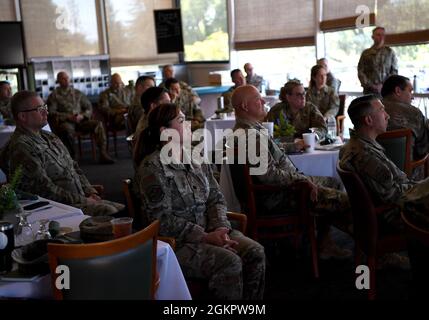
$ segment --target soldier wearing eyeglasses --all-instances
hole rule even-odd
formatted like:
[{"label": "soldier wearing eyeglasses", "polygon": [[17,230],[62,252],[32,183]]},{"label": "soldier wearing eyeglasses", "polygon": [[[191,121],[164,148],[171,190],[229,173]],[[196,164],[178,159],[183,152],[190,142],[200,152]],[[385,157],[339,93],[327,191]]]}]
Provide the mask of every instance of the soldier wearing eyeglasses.
[{"label": "soldier wearing eyeglasses", "polygon": [[70,86],[70,80],[67,72],[58,72],[57,79],[59,86],[48,97],[47,103],[49,110],[49,120],[54,132],[59,136],[68,149],[73,159],[75,155],[74,142],[75,132],[87,133],[91,133],[95,135],[95,139],[100,152],[100,163],[107,164],[114,163],[113,159],[106,153],[106,135],[104,127],[101,121],[91,119],[92,111],[92,107],[91,103],[85,95],[80,91]]},{"label": "soldier wearing eyeglasses", "polygon": [[67,149],[57,135],[41,129],[47,124],[48,111],[47,107],[37,93],[28,91],[21,91],[13,96],[11,104],[13,116],[16,120],[17,127],[10,140],[0,154],[0,159],[7,159],[8,168],[2,167],[9,173],[13,173],[19,165],[23,167],[23,175],[19,186],[20,190],[28,192],[56,201],[80,208],[85,214],[93,216],[100,215],[113,215],[124,209],[124,205],[106,200],[102,200],[83,173],[79,166],[71,157]]},{"label": "soldier wearing eyeglasses", "polygon": [[306,102],[305,91],[301,82],[297,80],[289,80],[281,90],[279,97],[281,102],[272,107],[267,116],[267,121],[273,122],[278,125],[280,125],[280,114],[283,114],[284,120],[295,128],[295,138],[298,138],[294,142],[286,143],[282,145],[288,153],[301,150],[305,147],[301,134],[310,132],[310,128],[314,128],[314,131],[319,139],[323,139],[327,133],[327,126],[322,114],[315,105],[309,102]]}]

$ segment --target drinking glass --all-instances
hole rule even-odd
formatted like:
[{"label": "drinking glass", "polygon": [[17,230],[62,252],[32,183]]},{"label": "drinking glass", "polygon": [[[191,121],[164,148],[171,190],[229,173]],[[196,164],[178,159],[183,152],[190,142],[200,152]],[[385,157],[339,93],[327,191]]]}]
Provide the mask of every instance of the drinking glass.
[{"label": "drinking glass", "polygon": [[31,215],[31,212],[25,211],[21,209],[19,213],[16,214],[16,217],[19,218],[19,223],[18,223],[15,235],[16,242],[16,246],[22,246],[30,243],[35,240],[34,239],[34,235],[32,226],[28,221],[28,216]]},{"label": "drinking glass", "polygon": [[50,223],[49,219],[43,219],[39,221],[40,225],[36,235],[35,240],[49,239],[53,238],[52,237],[49,231],[48,227],[49,221]]}]

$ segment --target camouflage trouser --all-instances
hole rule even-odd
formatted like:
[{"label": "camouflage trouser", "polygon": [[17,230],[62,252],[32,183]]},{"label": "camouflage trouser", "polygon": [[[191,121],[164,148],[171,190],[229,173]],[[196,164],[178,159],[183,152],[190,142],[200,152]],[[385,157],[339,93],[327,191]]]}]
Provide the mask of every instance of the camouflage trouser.
[{"label": "camouflage trouser", "polygon": [[[429,177],[415,185],[402,195],[398,202],[405,214],[409,219],[413,223],[422,229],[429,230]],[[400,221],[400,215],[397,211],[396,214],[386,218],[390,224],[394,226],[398,225],[398,219]]]},{"label": "camouflage trouser", "polygon": [[55,130],[69,151],[74,159],[74,135],[76,131],[86,134],[89,133],[93,133],[95,136],[96,143],[101,152],[102,151],[106,150],[106,136],[103,124],[99,121],[95,120],[84,120],[79,123],[75,124],[70,122],[64,122],[58,125],[58,126]]},{"label": "camouflage trouser", "polygon": [[[350,204],[347,196],[345,192],[341,191],[342,187],[341,183],[336,179],[329,177],[309,177],[312,182],[318,186],[318,200],[315,202],[310,204],[310,209],[311,213],[318,217],[323,217],[325,221],[329,220],[341,229],[345,231],[348,230],[352,220]],[[258,198],[262,205],[257,207],[259,211],[263,210],[267,213],[265,214],[295,212],[298,208],[298,198],[296,192],[291,192],[290,188],[285,187],[284,191],[271,195],[265,198]]]},{"label": "camouflage trouser", "polygon": [[124,114],[126,113],[121,110],[117,109],[112,109],[110,110],[109,111],[109,121],[112,127],[113,126],[116,130],[120,130],[124,128],[125,126],[125,121]]},{"label": "camouflage trouser", "polygon": [[85,215],[94,216],[101,216],[112,215],[117,213],[120,211],[124,210],[125,206],[122,204],[106,200],[100,200],[99,202],[92,204],[74,204],[72,205],[81,209]]},{"label": "camouflage trouser", "polygon": [[210,291],[220,300],[237,300],[241,299],[252,300],[261,300],[263,296],[265,284],[265,257],[264,248],[258,243],[244,236],[241,232],[234,230],[230,235],[231,239],[236,240],[239,244],[236,248],[237,254],[223,248],[204,243],[196,244],[186,244],[175,252],[177,257],[186,278],[207,279]]}]

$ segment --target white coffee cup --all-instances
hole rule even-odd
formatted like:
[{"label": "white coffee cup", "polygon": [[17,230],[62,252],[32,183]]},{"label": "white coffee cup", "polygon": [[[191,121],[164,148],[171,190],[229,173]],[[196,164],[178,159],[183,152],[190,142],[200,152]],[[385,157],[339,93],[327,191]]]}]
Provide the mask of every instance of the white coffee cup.
[{"label": "white coffee cup", "polygon": [[262,124],[268,131],[269,136],[272,137],[273,137],[274,123],[272,122],[263,122]]},{"label": "white coffee cup", "polygon": [[305,150],[305,152],[310,153],[314,151],[315,145],[315,141],[316,141],[315,137],[315,133],[304,133],[303,136],[304,143],[310,147],[308,147]]}]

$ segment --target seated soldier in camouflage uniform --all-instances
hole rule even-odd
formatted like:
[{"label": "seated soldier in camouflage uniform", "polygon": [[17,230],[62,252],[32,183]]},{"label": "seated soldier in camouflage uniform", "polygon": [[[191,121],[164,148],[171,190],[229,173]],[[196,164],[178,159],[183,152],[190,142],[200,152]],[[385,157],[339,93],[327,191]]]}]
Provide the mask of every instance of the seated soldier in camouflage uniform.
[{"label": "seated soldier in camouflage uniform", "polygon": [[222,93],[222,97],[224,97],[224,110],[220,110],[220,112],[225,112],[229,113],[234,111],[234,109],[231,102],[232,95],[235,89],[244,85],[246,85],[246,79],[243,75],[240,69],[235,69],[230,72],[232,82],[234,83],[234,86],[233,86],[226,91],[226,92]]},{"label": "seated soldier in camouflage uniform", "polygon": [[339,94],[339,90],[341,85],[341,81],[334,76],[329,67],[328,61],[326,58],[322,58],[318,60],[317,61],[317,65],[324,67],[327,73],[327,77],[326,84],[328,87],[332,88],[335,93],[338,94]]},{"label": "seated soldier in camouflage uniform", "polygon": [[130,126],[130,133],[134,133],[136,130],[139,121],[141,117],[144,113],[144,109],[141,103],[141,98],[143,93],[150,88],[155,86],[155,78],[148,76],[140,76],[137,80],[135,86],[135,92],[132,103],[128,111],[128,119]]},{"label": "seated soldier in camouflage uniform", "polygon": [[170,78],[165,81],[165,87],[168,92],[170,96],[171,101],[179,106],[181,110],[185,115],[187,121],[191,121],[191,125],[192,131],[197,129],[204,128],[205,119],[201,110],[199,106],[195,103],[194,99],[185,92],[182,91],[178,80],[174,78]]},{"label": "seated soldier in camouflage uniform", "polygon": [[132,96],[132,92],[125,88],[121,78],[119,74],[113,74],[111,80],[111,86],[100,94],[99,101],[99,107],[102,112],[107,116],[110,123],[115,129],[123,129],[125,126],[124,114],[128,112],[128,109],[131,103]]},{"label": "seated soldier in camouflage uniform", "polygon": [[327,78],[327,74],[325,68],[319,65],[317,65],[312,67],[311,72],[311,79],[309,87],[306,96],[306,100],[311,103],[318,107],[319,111],[321,112],[325,119],[327,119],[331,116],[335,117],[339,110],[339,105],[340,103],[338,94],[331,88],[327,86],[326,82]]},{"label": "seated soldier in camouflage uniform", "polygon": [[114,163],[113,159],[106,153],[106,135],[104,127],[101,121],[91,119],[92,111],[92,105],[86,96],[78,90],[71,87],[69,77],[66,72],[59,72],[57,75],[57,81],[60,85],[49,96],[47,101],[50,123],[54,132],[59,136],[69,151],[73,159],[75,157],[74,138],[75,132],[88,133],[94,133],[96,142],[99,149],[100,157],[100,163],[106,164],[110,164]]},{"label": "seated soldier in camouflage uniform", "polygon": [[[419,109],[411,105],[413,97],[413,86],[408,78],[398,75],[392,75],[384,82],[381,94],[383,98],[382,103],[384,104],[386,112],[390,115],[387,128],[388,131],[397,129],[408,128],[412,130],[413,135],[411,153],[411,160],[418,160],[424,157],[429,151],[429,122]],[[423,167],[415,169],[412,175],[413,179],[420,180],[424,178]]]},{"label": "seated soldier in camouflage uniform", "polygon": [[280,145],[288,152],[297,152],[306,148],[301,134],[310,132],[310,128],[313,128],[319,140],[323,139],[327,133],[327,127],[326,122],[322,114],[315,105],[310,102],[306,102],[304,87],[300,81],[296,80],[289,80],[281,90],[279,97],[281,102],[271,108],[267,116],[267,121],[273,122],[278,125],[280,125],[280,114],[283,114],[285,121],[295,128],[294,142],[286,142]]},{"label": "seated soldier in camouflage uniform", "polygon": [[12,91],[11,87],[8,81],[0,81],[0,113],[2,116],[6,125],[13,125],[14,123],[13,114],[12,116],[10,101],[11,103]]},{"label": "seated soldier in camouflage uniform", "polygon": [[[3,149],[0,159],[8,159],[9,174],[13,172],[21,165],[23,169],[23,175],[19,186],[20,190],[35,194],[56,201],[80,208],[85,214],[93,216],[100,215],[113,215],[124,209],[124,205],[101,199],[97,192],[91,185],[76,162],[71,157],[65,146],[55,134],[41,130],[47,123],[47,107],[37,93],[28,91],[22,91],[15,94],[12,99],[12,110],[17,126],[8,144],[7,148]],[[9,152],[5,157],[4,152]]]},{"label": "seated soldier in camouflage uniform", "polygon": [[[351,255],[351,251],[338,248],[330,238],[330,220],[343,231],[350,233],[351,227],[351,216],[350,205],[346,194],[340,190],[340,182],[330,177],[309,177],[299,172],[287,155],[276,144],[271,137],[265,136],[268,146],[267,158],[263,157],[261,153],[256,150],[256,154],[261,154],[261,163],[266,163],[267,169],[265,173],[253,176],[258,183],[284,186],[284,191],[276,194],[260,196],[257,200],[259,206],[267,215],[271,212],[284,212],[288,210],[296,211],[297,202],[295,193],[290,191],[292,184],[301,181],[308,184],[311,189],[311,212],[320,217],[318,222],[320,258],[345,258]],[[234,129],[235,135],[240,136],[236,130],[243,129],[246,135],[246,151],[250,146],[248,139],[250,134],[256,135],[256,146],[264,143],[260,132],[263,128],[259,119],[263,119],[266,115],[263,98],[254,86],[243,86],[235,90],[232,99],[236,116],[236,123]]]},{"label": "seated soldier in camouflage uniform", "polygon": [[[403,227],[399,209],[400,207],[406,216],[415,224],[425,229],[429,229],[429,178],[418,182],[408,178],[386,155],[383,148],[376,141],[377,136],[386,131],[389,118],[381,101],[374,95],[366,95],[352,101],[348,109],[349,116],[354,126],[354,130],[351,130],[351,140],[340,150],[340,167],[346,170],[354,171],[359,175],[372,197],[376,205],[397,205],[399,208],[386,211],[378,217],[380,232],[399,233]],[[394,254],[381,259],[383,264],[393,264],[400,267],[407,268],[409,263],[407,258]]]},{"label": "seated soldier in camouflage uniform", "polygon": [[[142,212],[145,212],[150,220],[158,219],[160,223],[159,235],[173,237],[177,240],[176,254],[185,276],[195,278],[206,279],[210,290],[217,299],[231,299],[236,300],[245,299],[258,300],[263,298],[265,275],[265,256],[263,246],[244,236],[241,232],[232,229],[226,215],[226,203],[212,174],[210,166],[205,164],[200,165],[191,160],[183,147],[183,141],[188,138],[183,135],[185,117],[178,106],[171,104],[162,104],[149,113],[149,125],[143,132],[144,137],[141,152],[135,155],[135,160],[139,165],[135,180],[142,202]],[[167,145],[159,140],[163,129],[173,129],[177,135],[170,143],[179,149],[171,155],[177,163],[170,162],[163,158],[161,149]]]},{"label": "seated soldier in camouflage uniform", "polygon": [[[354,99],[348,109],[348,113],[355,129],[351,131],[351,140],[340,150],[340,168],[356,172],[370,192],[376,204],[396,204],[412,215],[414,220],[418,220],[420,224],[429,225],[429,178],[418,182],[410,179],[385,155],[383,147],[376,142],[376,137],[386,131],[389,118],[381,101],[373,94]],[[400,210],[391,210],[381,217],[381,224],[391,229],[401,229]]]}]

